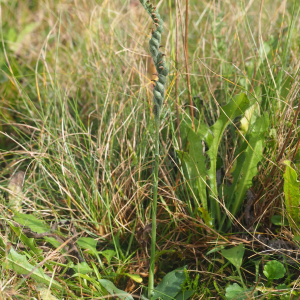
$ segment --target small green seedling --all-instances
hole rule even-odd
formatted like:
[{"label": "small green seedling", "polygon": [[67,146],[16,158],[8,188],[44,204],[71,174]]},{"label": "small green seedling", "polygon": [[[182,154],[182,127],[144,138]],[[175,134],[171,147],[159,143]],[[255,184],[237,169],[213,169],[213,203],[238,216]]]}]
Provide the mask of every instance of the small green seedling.
[{"label": "small green seedling", "polygon": [[275,260],[274,260],[267,262],[268,263],[264,266],[264,270],[263,272],[266,277],[267,277],[268,281],[272,282],[275,279],[280,279],[284,277],[286,271],[282,263],[279,262]]},{"label": "small green seedling", "polygon": [[[190,298],[195,292],[194,288],[197,284],[194,282],[191,283],[186,270],[183,268],[179,268],[168,273],[164,277],[159,284],[155,287],[153,295],[151,297],[152,300],[174,300],[172,299],[181,300],[186,300]],[[143,296],[142,299],[147,300],[149,299]],[[184,288],[187,283],[188,289]],[[199,281],[197,276],[195,281]]]},{"label": "small green seedling", "polygon": [[274,215],[271,217],[271,221],[274,225],[279,226],[285,226],[289,225],[289,223],[287,219],[279,215]]},{"label": "small green seedling", "polygon": [[240,270],[242,263],[243,258],[245,250],[245,248],[243,244],[240,244],[240,245],[230,249],[226,250],[225,249],[221,250],[222,255],[234,265],[237,270],[241,280],[241,282],[244,288],[246,288],[246,285],[244,284],[242,276]]},{"label": "small green seedling", "polygon": [[238,300],[248,299],[248,297],[249,293],[253,293],[253,289],[252,288],[248,289],[247,288],[243,280],[242,275],[240,270],[242,263],[245,250],[244,244],[240,244],[240,245],[227,250],[223,249],[221,251],[222,255],[233,265],[234,265],[238,272],[241,281],[242,287],[235,283],[227,287],[225,297],[229,300],[233,299]]},{"label": "small green seedling", "polygon": [[96,251],[97,241],[92,238],[86,237],[82,237],[77,240],[77,245],[81,248],[86,250],[87,252],[88,253],[97,257],[99,264],[102,269],[104,269],[104,266],[102,261],[97,250]]},{"label": "small green seedling", "polygon": [[259,285],[255,288],[259,291],[264,294],[268,294],[271,292],[274,294],[279,296],[281,300],[285,300],[290,299],[292,294],[295,295],[295,291],[291,289],[285,284],[280,284],[275,287],[275,290],[279,290],[276,293],[274,290],[273,284],[273,280],[280,279],[284,277],[286,271],[282,263],[279,262],[275,260],[273,260],[268,262],[267,263],[264,267],[263,274],[267,277],[268,281],[267,285],[262,285],[264,286]]}]

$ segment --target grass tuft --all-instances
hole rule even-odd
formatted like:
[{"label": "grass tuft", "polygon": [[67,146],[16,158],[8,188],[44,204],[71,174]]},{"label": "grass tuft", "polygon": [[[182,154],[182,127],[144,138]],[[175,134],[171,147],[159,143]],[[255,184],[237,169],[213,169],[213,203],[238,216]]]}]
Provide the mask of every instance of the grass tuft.
[{"label": "grass tuft", "polygon": [[[146,1],[141,1],[152,16],[148,19],[139,1],[10,1],[1,1],[0,95],[0,299],[37,298],[49,290],[56,299],[96,299],[108,297],[141,297],[145,290],[159,292],[166,274],[177,274],[183,281],[175,297],[189,294],[190,299],[246,297],[250,299],[295,299],[299,298],[298,267],[299,229],[290,212],[298,210],[293,205],[286,207],[287,191],[296,189],[297,180],[287,181],[287,162],[294,177],[299,178],[300,159],[299,100],[299,1],[216,1],[207,3],[196,0],[161,1],[151,7]],[[228,119],[218,143],[207,140],[224,114],[223,107],[242,93],[249,99],[249,108]],[[33,276],[21,272],[7,263],[15,253],[62,288],[49,285],[41,286]],[[243,243],[245,248],[239,271],[223,254]],[[246,168],[244,157],[252,157],[256,164],[255,172]],[[17,187],[11,186],[17,173],[25,176]],[[209,177],[192,169],[196,165],[209,171]],[[239,187],[244,177],[247,189],[245,198]],[[203,162],[188,160],[194,153],[204,158]],[[268,121],[264,132],[258,125],[267,117]],[[43,232],[37,232],[29,226],[33,221]],[[201,141],[194,146],[191,142],[191,135]],[[164,20],[164,34],[160,36],[162,27],[160,15]],[[270,266],[281,274],[270,274]],[[256,143],[257,134],[261,136],[260,144]],[[157,187],[157,196],[153,185],[153,178]],[[162,53],[166,55],[169,72]],[[254,174],[249,181],[245,175]],[[212,178],[216,180],[211,190]],[[214,205],[216,213],[211,214]]]}]

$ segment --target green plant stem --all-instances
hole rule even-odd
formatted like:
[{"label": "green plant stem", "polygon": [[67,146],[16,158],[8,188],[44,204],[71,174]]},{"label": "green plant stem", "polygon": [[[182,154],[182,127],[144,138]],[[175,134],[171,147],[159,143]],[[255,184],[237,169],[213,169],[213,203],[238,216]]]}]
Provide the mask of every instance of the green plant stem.
[{"label": "green plant stem", "polygon": [[153,193],[152,218],[152,224],[151,247],[151,253],[150,264],[149,275],[148,292],[148,296],[150,300],[152,299],[152,297],[154,290],[154,278],[155,260],[156,238],[156,223],[157,203],[158,181],[159,159],[159,134],[160,120],[159,115],[156,114],[155,117],[155,168],[154,172]]},{"label": "green plant stem", "polygon": [[243,280],[243,278],[241,272],[239,268],[237,268],[238,273],[241,280],[241,283],[244,289],[248,289],[247,288]]},{"label": "green plant stem", "polygon": [[163,30],[163,22],[155,6],[148,0],[140,0],[140,2],[151,17],[154,23],[155,29],[152,28],[152,36],[149,42],[149,49],[159,78],[155,82],[153,92],[153,99],[154,105],[153,110],[155,118],[155,135],[154,139],[155,145],[155,166],[153,188],[152,224],[152,229],[151,252],[149,275],[148,292],[148,298],[153,299],[154,285],[155,252],[156,240],[156,222],[157,200],[158,180],[159,158],[159,137],[160,115],[164,100],[165,90],[165,86],[167,79],[168,72],[169,72],[164,59],[165,54],[160,52],[161,34]]}]

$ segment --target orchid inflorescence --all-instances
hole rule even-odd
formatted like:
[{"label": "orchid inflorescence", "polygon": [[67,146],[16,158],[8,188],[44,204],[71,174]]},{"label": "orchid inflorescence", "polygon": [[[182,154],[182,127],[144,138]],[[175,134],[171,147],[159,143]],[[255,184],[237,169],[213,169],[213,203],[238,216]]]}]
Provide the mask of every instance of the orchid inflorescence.
[{"label": "orchid inflorescence", "polygon": [[149,1],[144,0],[140,0],[141,3],[151,17],[155,25],[155,29],[152,29],[152,36],[149,42],[150,52],[154,62],[155,67],[157,72],[158,80],[154,81],[153,99],[154,101],[154,113],[157,118],[160,114],[163,103],[165,90],[165,85],[167,80],[168,70],[166,66],[164,58],[165,54],[161,53],[160,50],[161,35],[163,31],[163,22],[161,18],[159,13],[157,12],[157,8]]},{"label": "orchid inflorescence", "polygon": [[155,144],[155,162],[153,186],[153,198],[152,213],[151,254],[149,270],[148,295],[149,299],[152,300],[154,291],[154,275],[155,265],[156,231],[157,196],[158,192],[158,181],[159,159],[159,137],[160,119],[160,115],[163,103],[168,72],[164,59],[165,54],[161,53],[160,50],[161,35],[163,30],[163,22],[155,6],[147,0],[140,0],[141,3],[151,17],[155,25],[155,29],[152,29],[152,36],[149,42],[150,52],[153,59],[157,74],[158,80],[154,81],[153,98],[154,103],[155,127],[155,134],[154,138]]}]

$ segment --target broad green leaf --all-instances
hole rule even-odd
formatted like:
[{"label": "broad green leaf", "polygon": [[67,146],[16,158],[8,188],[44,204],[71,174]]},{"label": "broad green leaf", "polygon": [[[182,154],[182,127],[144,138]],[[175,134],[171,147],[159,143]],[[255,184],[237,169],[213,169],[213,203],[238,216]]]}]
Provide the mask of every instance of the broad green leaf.
[{"label": "broad green leaf", "polygon": [[[204,123],[201,123],[201,121],[194,117],[194,125],[195,129],[193,129],[193,125],[191,119],[188,117],[184,117],[184,115],[182,121],[180,124],[180,132],[183,139],[188,140],[188,136],[191,131],[199,136],[201,140],[206,140],[208,136],[212,134],[210,129],[208,125]],[[183,141],[183,145],[185,146],[185,144]]]},{"label": "broad green leaf", "polygon": [[[263,156],[264,140],[264,134],[268,127],[269,123],[269,118],[266,113],[263,117],[257,119],[256,123],[249,136],[247,142],[245,141],[240,150],[240,154],[237,160],[237,166],[233,173],[234,180],[230,188],[225,189],[225,202],[227,207],[235,217],[242,205],[248,189],[252,186],[252,181],[253,177],[257,175],[258,171],[257,167],[258,163],[262,160]],[[227,227],[225,228],[226,230],[231,223],[227,223]],[[224,220],[226,216],[224,216],[223,219]]]},{"label": "broad green leaf", "polygon": [[222,255],[228,260],[238,269],[241,267],[245,250],[245,248],[243,244],[242,243],[238,246],[234,247],[227,250],[223,249],[221,251]]},{"label": "broad green leaf", "polygon": [[300,211],[299,207],[300,201],[300,194],[299,189],[300,183],[297,179],[297,174],[295,170],[291,167],[291,162],[286,160],[284,162],[286,166],[286,170],[283,176],[284,178],[284,185],[285,203],[287,212],[290,219],[290,224],[293,228],[294,226],[293,220],[297,226],[300,226],[300,215],[299,217]]},{"label": "broad green leaf", "polygon": [[182,119],[180,123],[180,135],[183,149],[185,149],[187,150],[188,135],[190,131],[196,131],[197,134],[200,138],[205,140],[206,136],[209,132],[209,127],[205,124],[201,124],[195,117],[194,120],[194,125],[195,129],[193,129],[193,127],[191,119],[188,117],[182,116]]},{"label": "broad green leaf", "polygon": [[193,171],[193,175],[196,181],[199,196],[204,209],[207,211],[208,210],[206,190],[206,158],[203,153],[203,146],[202,141],[195,132],[191,131],[190,130],[188,134],[189,148],[189,154],[190,160],[192,164],[191,167]]},{"label": "broad green leaf", "polygon": [[[44,260],[44,256],[42,255],[43,251],[42,249],[38,248],[34,239],[35,238],[29,238],[25,235],[23,233],[21,228],[20,227],[16,227],[10,222],[8,222],[8,223],[10,227],[16,234],[24,244],[25,245],[36,255],[36,257],[39,261],[43,261]],[[52,266],[49,263],[45,262],[45,266],[51,271],[53,270]]]},{"label": "broad green leaf", "polygon": [[35,242],[34,238],[29,238],[22,233],[22,229],[20,227],[16,227],[10,222],[8,222],[8,223],[10,227],[16,234],[20,240],[36,254],[42,261],[44,258],[44,257],[40,255],[44,252],[42,250],[38,248]]},{"label": "broad green leaf", "polygon": [[270,280],[279,279],[283,278],[285,274],[285,269],[282,263],[279,262],[275,260],[274,260],[267,262],[268,263],[264,266],[264,270],[263,272],[266,277]]},{"label": "broad green leaf", "polygon": [[212,136],[210,136],[206,139],[209,149],[207,153],[210,159],[210,168],[207,173],[209,177],[210,181],[210,186],[209,193],[211,201],[211,212],[213,220],[217,219],[221,223],[221,213],[219,204],[216,199],[218,197],[218,193],[216,177],[216,171],[218,150],[221,139],[224,131],[230,122],[230,120],[232,121],[238,116],[244,114],[250,103],[246,94],[242,93],[243,94],[236,95],[228,104],[221,108],[221,113],[219,118],[216,122],[211,128]]},{"label": "broad green leaf", "polygon": [[37,288],[36,288],[40,295],[40,298],[43,300],[58,300],[58,298],[57,298],[51,294],[51,292],[48,288],[43,285],[38,285]]},{"label": "broad green leaf", "polygon": [[179,268],[171,272],[164,276],[164,277],[155,289],[153,296],[153,299],[169,300],[174,298],[181,290],[181,286],[185,281],[185,274],[183,268]]},{"label": "broad green leaf", "polygon": [[20,45],[24,40],[27,35],[31,33],[38,27],[40,23],[38,22],[32,22],[34,23],[30,23],[24,27],[17,37],[15,43],[10,44],[10,49],[15,52],[16,51],[20,48]]},{"label": "broad green leaf", "polygon": [[[257,135],[264,135],[267,131],[269,127],[269,115],[267,112],[263,112],[265,113],[260,117],[258,117],[256,118],[254,123],[252,124],[251,122],[251,127],[248,131],[248,132],[250,136]],[[247,145],[249,145],[248,141],[244,141]],[[247,135],[246,138],[248,140]]]},{"label": "broad green leaf", "polygon": [[[206,182],[205,184],[206,177],[204,173],[200,174],[199,170],[196,165],[194,159],[192,159],[191,155],[186,152],[178,151],[177,152],[183,168],[183,172],[185,177],[188,182],[190,187],[193,192],[201,201],[204,210],[207,212],[207,209],[204,209],[204,207],[208,208],[207,207]],[[205,215],[207,223],[207,225],[211,226],[210,218],[209,215]],[[205,163],[203,166],[205,167]]]},{"label": "broad green leaf", "polygon": [[182,163],[184,174],[184,175],[189,182],[191,181],[191,179],[195,177],[195,175],[192,161],[188,153],[186,152],[181,151],[177,151],[178,156]]},{"label": "broad green leaf", "polygon": [[23,274],[27,275],[27,274],[31,273],[32,270],[35,269],[31,275],[29,276],[34,279],[38,282],[41,283],[45,283],[48,287],[50,284],[54,287],[58,289],[61,289],[62,287],[59,283],[48,276],[46,275],[41,267],[36,268],[28,262],[26,256],[24,255],[18,254],[11,246],[11,248],[7,256],[6,261],[4,261],[3,266],[7,268],[8,269],[12,270],[19,274]]},{"label": "broad green leaf", "polygon": [[[186,152],[181,151],[177,150],[177,152],[178,156],[181,161],[181,163],[183,171],[184,176],[188,186],[195,195],[199,194],[198,193],[197,184],[197,180],[200,179],[201,181],[201,178],[196,178],[199,177],[197,170],[193,161],[188,153]],[[200,197],[201,202],[202,201],[202,197]]]},{"label": "broad green leaf", "polygon": [[86,237],[82,237],[77,240],[77,242],[78,246],[89,251],[87,252],[89,253],[97,256],[98,255],[98,251],[96,249],[97,244],[97,240],[96,240],[92,238]]},{"label": "broad green leaf", "polygon": [[53,237],[49,237],[45,236],[44,239],[44,240],[53,246],[53,247],[57,248],[62,244],[54,238]]},{"label": "broad green leaf", "polygon": [[116,255],[116,252],[113,250],[107,250],[99,252],[101,254],[106,258],[106,259],[109,266],[112,258],[114,258],[112,257]]},{"label": "broad green leaf", "polygon": [[288,220],[279,215],[274,215],[271,217],[271,221],[274,225],[279,226],[284,226],[288,225]]},{"label": "broad green leaf", "polygon": [[13,210],[17,212],[22,212],[22,204],[24,196],[22,190],[23,183],[25,174],[23,171],[17,171],[11,178],[7,188],[10,190],[9,199],[9,207]]},{"label": "broad green leaf", "polygon": [[50,232],[50,226],[42,221],[33,216],[34,215],[20,213],[16,213],[13,219],[18,223],[24,226],[26,226],[30,228],[33,231],[37,233],[41,233]]},{"label": "broad green leaf", "polygon": [[235,284],[230,285],[226,288],[226,292],[225,296],[227,300],[240,300],[249,299],[248,296],[251,291],[252,290],[246,290],[238,285],[237,283],[233,283]]},{"label": "broad green leaf", "polygon": [[7,33],[6,39],[8,40],[6,41],[13,42],[15,41],[17,37],[17,33],[15,29],[11,27],[10,27]]},{"label": "broad green leaf", "polygon": [[300,235],[296,235],[295,237],[294,235],[293,241],[300,241]]},{"label": "broad green leaf", "polygon": [[119,299],[124,300],[133,300],[133,297],[129,294],[128,293],[117,288],[111,281],[104,279],[100,279],[99,281],[102,286],[107,290],[109,294]]},{"label": "broad green leaf", "polygon": [[125,273],[125,275],[126,275],[135,281],[135,282],[142,283],[143,281],[142,277],[140,275],[136,274]]},{"label": "broad green leaf", "polygon": [[278,286],[274,289],[280,290],[283,289],[288,289],[288,286],[287,285],[283,283],[283,284],[276,285]]},{"label": "broad green leaf", "polygon": [[240,115],[244,114],[250,103],[248,98],[246,94],[242,92],[242,94],[237,95],[226,105],[220,108],[221,112],[219,119],[216,122],[211,128],[211,135],[208,136],[207,141],[209,148],[214,147],[213,151],[209,151],[213,154],[215,151],[215,147],[218,147],[220,141],[223,133],[229,122],[233,120]]},{"label": "broad green leaf", "polygon": [[94,270],[90,268],[86,262],[81,262],[83,263],[80,263],[72,267],[72,268],[75,272],[83,274],[87,274],[93,271]]}]

